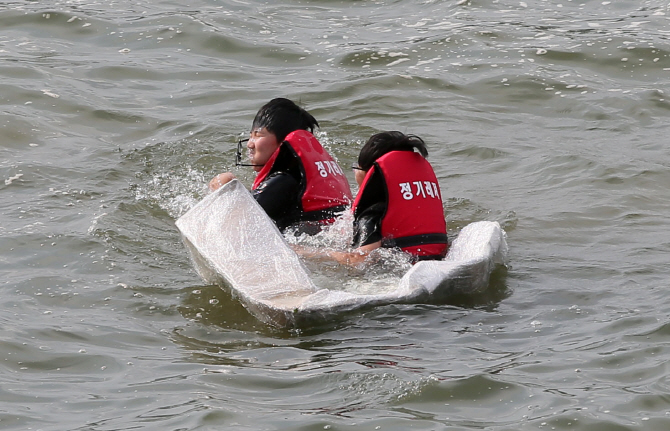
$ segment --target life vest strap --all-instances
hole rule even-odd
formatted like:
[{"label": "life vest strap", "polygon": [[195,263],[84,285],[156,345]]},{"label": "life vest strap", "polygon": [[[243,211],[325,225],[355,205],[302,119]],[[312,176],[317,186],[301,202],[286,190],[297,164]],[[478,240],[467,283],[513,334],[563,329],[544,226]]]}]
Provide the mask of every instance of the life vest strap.
[{"label": "life vest strap", "polygon": [[414,264],[421,261],[440,261],[444,259],[445,255],[441,254],[442,255],[433,255],[411,256],[410,263]]},{"label": "life vest strap", "polygon": [[403,248],[428,244],[448,244],[448,238],[446,233],[432,233],[430,234],[424,234],[395,238],[386,238],[382,239],[382,247],[389,248],[398,247]]}]

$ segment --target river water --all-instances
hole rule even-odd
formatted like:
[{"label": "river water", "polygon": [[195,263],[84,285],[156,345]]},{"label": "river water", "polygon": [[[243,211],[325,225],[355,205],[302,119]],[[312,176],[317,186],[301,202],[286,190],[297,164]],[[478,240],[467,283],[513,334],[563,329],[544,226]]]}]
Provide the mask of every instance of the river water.
[{"label": "river water", "polygon": [[[667,291],[670,277],[670,155],[667,144],[670,133],[670,5],[662,0],[377,0],[302,0],[271,2],[244,0],[145,1],[54,0],[0,2],[0,292],[0,428],[4,430],[573,430],[670,430],[670,296]],[[442,188],[450,234],[478,219],[499,221],[508,234],[509,265],[494,272],[487,292],[440,305],[393,305],[354,312],[319,327],[288,330],[264,326],[222,287],[202,285],[173,222],[207,193],[207,181],[218,172],[232,170],[248,186],[254,178],[250,169],[233,167],[236,139],[248,130],[256,110],[265,102],[280,95],[298,101],[320,121],[319,137],[344,166],[350,166],[366,138],[380,130],[398,130],[425,138]]]}]

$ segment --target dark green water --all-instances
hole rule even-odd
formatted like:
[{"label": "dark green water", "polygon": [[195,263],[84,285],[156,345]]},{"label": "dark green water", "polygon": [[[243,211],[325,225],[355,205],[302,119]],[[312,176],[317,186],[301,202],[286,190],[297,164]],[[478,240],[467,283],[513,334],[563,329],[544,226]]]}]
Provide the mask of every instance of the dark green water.
[{"label": "dark green water", "polygon": [[[670,428],[670,296],[668,292],[670,245],[670,154],[667,143],[670,132],[670,8],[665,1],[474,0],[257,2],[229,0],[102,2],[84,1],[0,2],[0,329],[0,428],[4,430],[493,430],[664,431]],[[321,140],[346,167],[356,158],[361,142],[377,131],[394,129],[424,137],[441,184],[451,234],[474,220],[498,220],[508,234],[510,266],[494,273],[487,293],[445,305],[384,306],[347,315],[319,327],[290,332],[262,325],[222,288],[203,285],[192,266],[173,221],[207,193],[207,180],[230,168],[248,185],[253,173],[232,166],[237,136],[247,131],[258,107],[277,95],[298,100],[321,122]]]}]

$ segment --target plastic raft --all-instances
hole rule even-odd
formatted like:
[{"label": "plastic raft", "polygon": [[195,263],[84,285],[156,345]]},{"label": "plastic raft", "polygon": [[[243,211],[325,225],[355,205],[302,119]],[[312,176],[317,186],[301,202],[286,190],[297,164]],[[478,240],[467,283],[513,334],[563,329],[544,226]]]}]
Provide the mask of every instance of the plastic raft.
[{"label": "plastic raft", "polygon": [[474,222],[464,227],[451,245],[448,255],[441,261],[423,261],[416,264],[402,277],[395,288],[378,294],[363,294],[320,288],[314,284],[306,268],[298,256],[290,247],[272,221],[238,180],[234,180],[206,197],[176,221],[197,272],[207,283],[228,286],[251,313],[268,324],[283,327],[303,326],[345,312],[364,307],[395,303],[428,303],[442,301],[452,295],[474,293],[487,288],[490,275],[496,265],[505,263],[507,252],[506,234],[497,222],[486,221]]}]

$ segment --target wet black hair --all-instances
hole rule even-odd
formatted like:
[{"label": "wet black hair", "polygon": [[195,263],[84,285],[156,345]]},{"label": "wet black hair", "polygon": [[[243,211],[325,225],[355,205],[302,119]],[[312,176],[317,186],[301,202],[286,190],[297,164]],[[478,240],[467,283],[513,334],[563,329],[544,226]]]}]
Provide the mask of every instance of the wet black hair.
[{"label": "wet black hair", "polygon": [[383,155],[392,151],[414,151],[416,148],[425,159],[429,154],[425,142],[419,137],[415,135],[406,135],[398,131],[388,131],[375,134],[369,138],[360,151],[358,159],[358,164],[360,168],[366,171],[370,169],[375,161]]},{"label": "wet black hair", "polygon": [[304,109],[300,107],[290,100],[285,98],[275,98],[264,105],[257,113],[252,124],[252,131],[261,128],[266,128],[270,133],[274,134],[279,142],[283,142],[286,136],[290,133],[296,130],[306,130],[313,132],[315,127],[319,127],[317,120]]}]

